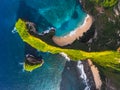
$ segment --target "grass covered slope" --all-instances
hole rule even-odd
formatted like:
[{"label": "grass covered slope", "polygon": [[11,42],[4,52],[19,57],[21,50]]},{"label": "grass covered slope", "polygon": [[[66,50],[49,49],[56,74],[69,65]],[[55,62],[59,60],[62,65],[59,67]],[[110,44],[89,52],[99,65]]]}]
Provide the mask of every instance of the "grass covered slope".
[{"label": "grass covered slope", "polygon": [[38,68],[42,66],[42,64],[32,65],[29,64],[25,62],[23,66],[24,70],[29,71],[27,72],[32,72],[33,70]]},{"label": "grass covered slope", "polygon": [[111,7],[115,5],[118,1],[119,0],[89,0],[94,2],[95,2],[95,3],[104,7]]},{"label": "grass covered slope", "polygon": [[67,54],[69,58],[70,57],[73,60],[80,60],[91,59],[96,63],[105,68],[111,68],[115,70],[120,71],[120,53],[116,51],[111,51],[95,52],[87,52],[80,50],[68,49],[64,49],[57,47],[52,46],[47,44],[40,39],[37,38],[31,35],[27,32],[26,22],[22,21],[24,20],[19,19],[16,23],[16,25],[15,25],[18,32],[23,41],[27,43],[38,50],[44,52],[49,52],[53,54],[55,54],[63,52]]}]

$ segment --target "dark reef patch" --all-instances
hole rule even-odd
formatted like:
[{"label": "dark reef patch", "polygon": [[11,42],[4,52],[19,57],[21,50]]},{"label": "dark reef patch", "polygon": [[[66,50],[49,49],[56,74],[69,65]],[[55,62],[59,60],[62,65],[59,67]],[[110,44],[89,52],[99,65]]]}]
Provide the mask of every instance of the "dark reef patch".
[{"label": "dark reef patch", "polygon": [[72,16],[73,19],[77,19],[78,17],[78,12],[76,11],[75,10]]}]

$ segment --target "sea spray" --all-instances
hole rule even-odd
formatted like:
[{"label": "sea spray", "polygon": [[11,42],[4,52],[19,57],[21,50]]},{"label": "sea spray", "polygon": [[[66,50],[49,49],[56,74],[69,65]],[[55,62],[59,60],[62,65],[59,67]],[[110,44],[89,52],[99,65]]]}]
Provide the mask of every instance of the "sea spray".
[{"label": "sea spray", "polygon": [[19,65],[22,66],[22,72],[25,72],[24,68],[23,64],[24,66],[24,62],[20,62]]},{"label": "sea spray", "polygon": [[62,52],[59,54],[64,57],[65,57],[66,60],[70,61],[70,58],[67,56],[68,55]]},{"label": "sea spray", "polygon": [[83,79],[86,86],[84,90],[90,90],[90,88],[88,84],[88,80],[86,75],[84,71],[84,67],[81,61],[78,61],[77,65],[77,69],[78,68],[80,73],[81,73],[80,77]]},{"label": "sea spray", "polygon": [[17,33],[16,27],[14,27],[15,28],[11,31],[13,34]]}]

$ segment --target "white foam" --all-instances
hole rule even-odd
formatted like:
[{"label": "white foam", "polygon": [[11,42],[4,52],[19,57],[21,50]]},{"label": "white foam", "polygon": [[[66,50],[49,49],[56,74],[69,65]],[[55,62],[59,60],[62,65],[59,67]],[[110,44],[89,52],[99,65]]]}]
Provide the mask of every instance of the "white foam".
[{"label": "white foam", "polygon": [[78,27],[82,27],[86,25],[87,21],[87,19],[90,17],[87,13],[87,17],[86,15],[84,22],[81,26]]},{"label": "white foam", "polygon": [[46,34],[50,32],[50,30],[46,30],[45,32],[44,30],[44,34]]},{"label": "white foam", "polygon": [[[87,16],[86,16],[84,21],[82,25],[81,24],[77,26],[79,27],[76,28],[72,31],[66,35],[62,37],[64,37],[71,36],[75,34],[77,33],[75,32],[79,29],[77,28],[81,28],[85,26],[87,22],[87,19],[90,17],[87,13]],[[84,33],[84,32],[83,31],[83,33]]]},{"label": "white foam", "polygon": [[11,31],[14,35],[14,33],[17,33],[16,27],[13,27],[15,28]]},{"label": "white foam", "polygon": [[77,66],[79,70],[79,72],[82,74],[80,76],[84,81],[86,85],[85,89],[83,90],[90,90],[90,88],[88,84],[88,80],[86,75],[84,71],[84,67],[81,61],[78,61]]},{"label": "white foam", "polygon": [[63,52],[61,52],[60,55],[62,55],[62,56],[66,58],[64,59],[68,59],[66,60],[70,61],[70,58],[67,56],[68,55]]},{"label": "white foam", "polygon": [[55,31],[55,28],[53,27],[47,27],[49,28],[41,33],[38,34],[41,35],[48,34],[53,28]]},{"label": "white foam", "polygon": [[70,36],[74,35],[75,33],[76,35],[76,30],[72,31],[71,31],[69,35]]},{"label": "white foam", "polygon": [[21,62],[20,61],[19,65],[23,65],[25,63]]},{"label": "white foam", "polygon": [[19,65],[20,65],[24,68],[22,68],[22,72],[25,72],[24,67],[24,62],[20,62]]}]

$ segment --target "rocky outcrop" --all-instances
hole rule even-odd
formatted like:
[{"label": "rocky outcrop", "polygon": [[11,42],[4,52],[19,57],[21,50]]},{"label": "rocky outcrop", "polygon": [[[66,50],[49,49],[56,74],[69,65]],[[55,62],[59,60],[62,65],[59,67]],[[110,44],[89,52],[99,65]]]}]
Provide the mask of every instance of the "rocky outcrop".
[{"label": "rocky outcrop", "polygon": [[42,64],[43,62],[42,58],[38,58],[33,56],[34,55],[27,54],[26,57],[25,63],[30,64],[28,65],[33,65]]},{"label": "rocky outcrop", "polygon": [[25,63],[23,65],[24,70],[30,72],[31,72],[36,69],[40,67],[41,67],[44,62],[42,58],[33,56],[34,55],[27,54],[26,56]]}]

